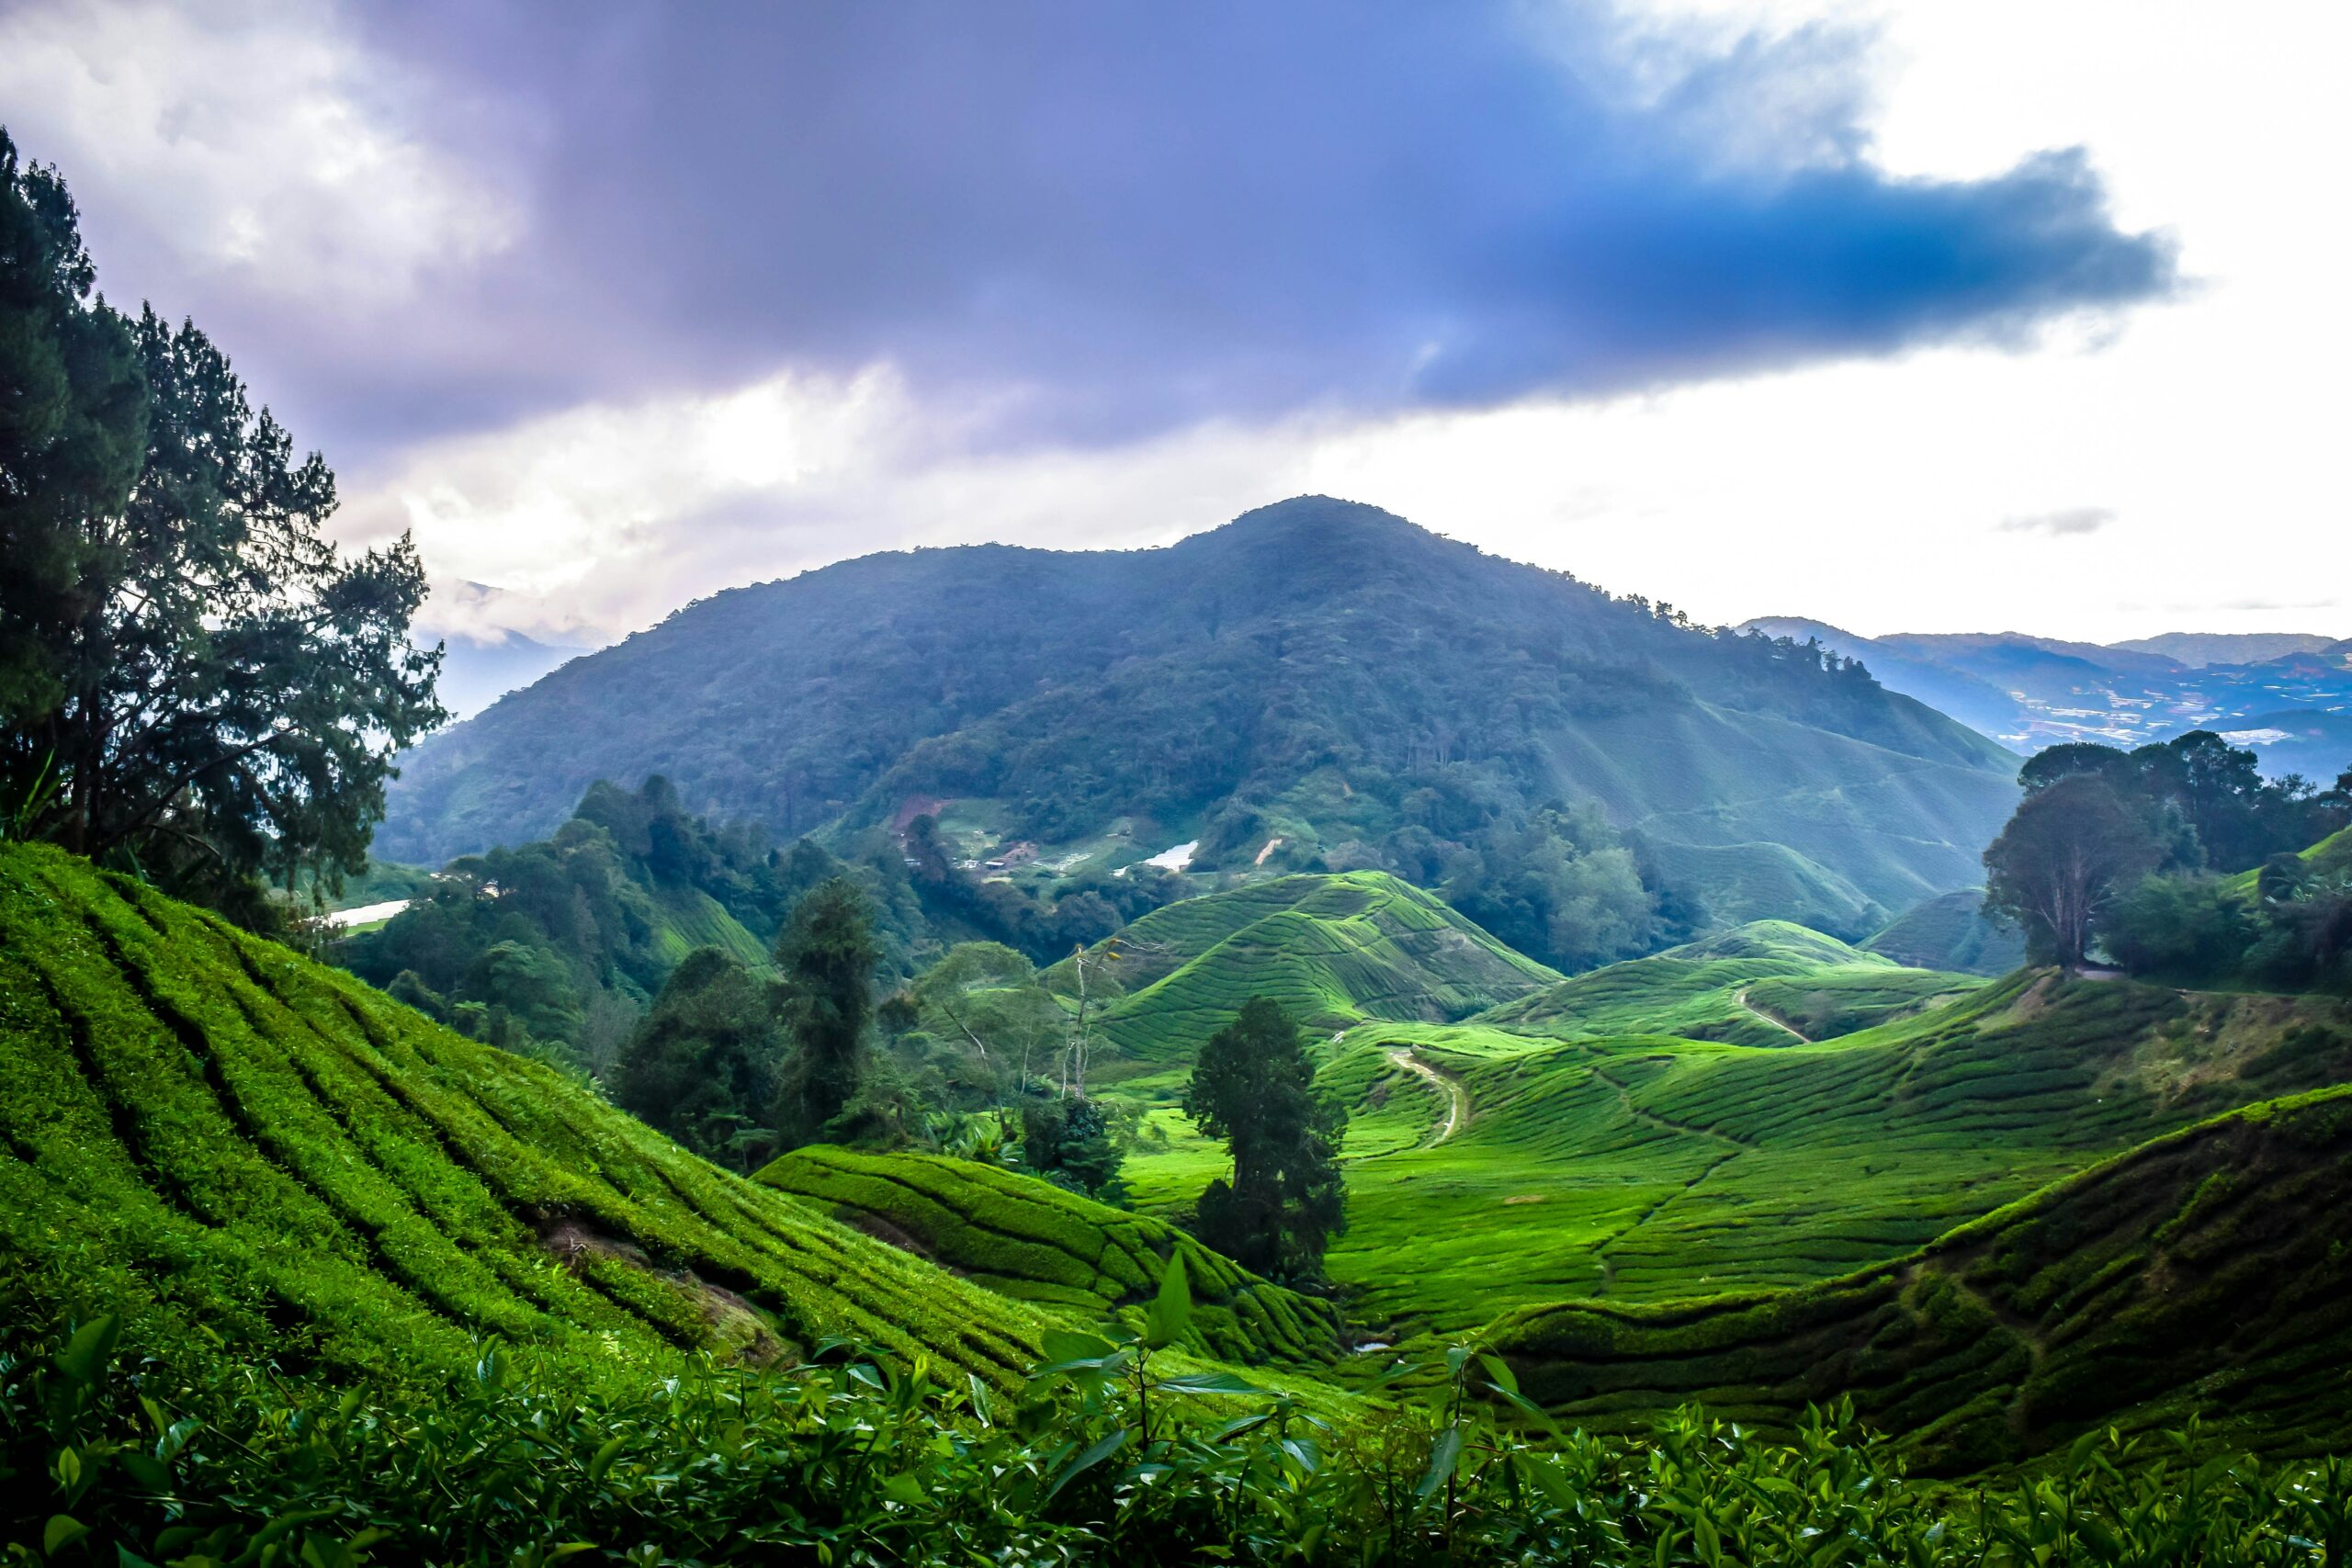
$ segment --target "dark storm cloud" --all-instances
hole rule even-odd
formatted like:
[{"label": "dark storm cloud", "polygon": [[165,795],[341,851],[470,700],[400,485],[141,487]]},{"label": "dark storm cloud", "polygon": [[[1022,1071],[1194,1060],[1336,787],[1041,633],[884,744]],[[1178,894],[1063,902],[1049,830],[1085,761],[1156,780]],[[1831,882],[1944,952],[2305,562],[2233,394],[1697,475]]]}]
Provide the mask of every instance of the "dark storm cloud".
[{"label": "dark storm cloud", "polygon": [[888,359],[976,443],[1120,440],[1208,418],[1483,406],[1533,396],[1589,396],[1973,335],[2015,336],[2052,312],[2145,300],[2172,286],[2169,246],[2114,228],[2098,182],[2078,153],[2042,154],[1989,180],[1894,180],[1869,164],[1857,121],[1860,73],[1850,38],[1820,32],[1703,51],[1630,32],[1603,12],[1522,4],[495,6],[467,2],[368,13],[367,42],[434,89],[441,123],[416,128],[520,196],[520,239],[404,309],[435,314],[320,325],[238,310],[246,352],[282,368],[340,439],[377,446],[431,430],[474,428],[565,402],[729,383],[789,365],[840,371]]}]

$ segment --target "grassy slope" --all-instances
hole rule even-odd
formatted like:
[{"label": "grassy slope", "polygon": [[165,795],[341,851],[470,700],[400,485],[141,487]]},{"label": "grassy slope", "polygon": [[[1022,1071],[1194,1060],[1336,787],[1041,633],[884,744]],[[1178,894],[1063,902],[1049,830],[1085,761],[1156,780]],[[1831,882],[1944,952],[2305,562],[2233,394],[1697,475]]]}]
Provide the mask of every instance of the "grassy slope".
[{"label": "grassy slope", "polygon": [[1806,1404],[1851,1394],[1864,1418],[1895,1432],[1925,1469],[1954,1474],[2042,1451],[2094,1427],[2175,1424],[2193,1415],[2238,1441],[2275,1452],[2311,1453],[2336,1448],[2352,1407],[2352,1085],[2228,1114],[2137,1148],[1942,1237],[1916,1254],[1838,1280],[1781,1293],[1642,1308],[1578,1302],[1527,1312],[1498,1325],[1496,1338],[1531,1395],[1584,1425],[1611,1426],[1692,1400],[1745,1421],[1784,1427]]},{"label": "grassy slope", "polygon": [[119,1308],[150,1346],[201,1352],[208,1331],[241,1349],[350,1372],[429,1375],[466,1365],[483,1334],[558,1357],[577,1375],[671,1360],[687,1348],[764,1354],[836,1333],[938,1357],[995,1379],[1032,1361],[1040,1316],[842,1227],[799,1202],[708,1167],[547,1068],[455,1035],[349,977],[47,849],[0,846],[0,1294],[25,1314]]},{"label": "grassy slope", "polygon": [[1969,889],[1945,894],[1914,907],[1862,943],[1863,949],[1905,964],[1993,976],[2007,974],[2025,962],[2024,943],[2020,932],[1996,929],[1982,915],[1982,890]]},{"label": "grassy slope", "polygon": [[1514,1031],[1566,1038],[1640,1032],[1756,1045],[1776,1045],[1850,1033],[1973,988],[1978,982],[1968,976],[1906,968],[1799,925],[1778,920],[1755,922],[1651,957],[1606,966],[1491,1010],[1477,1021]]},{"label": "grassy slope", "polygon": [[782,1157],[760,1172],[757,1180],[828,1208],[853,1224],[905,1244],[985,1287],[1091,1325],[1114,1312],[1140,1325],[1140,1307],[1153,1294],[1169,1257],[1182,1253],[1196,1307],[1186,1345],[1204,1355],[1244,1363],[1329,1361],[1337,1353],[1339,1323],[1333,1308],[1260,1279],[1160,1220],[1115,1210],[1034,1178],[973,1162],[918,1154],[888,1154],[815,1146]]},{"label": "grassy slope", "polygon": [[[1333,1277],[1356,1290],[1356,1314],[1405,1331],[1469,1332],[1502,1310],[1582,1296],[1638,1303],[1805,1283],[1895,1256],[2092,1162],[2227,1107],[2352,1077],[2352,1008],[2321,998],[2180,996],[2161,988],[2022,975],[1922,1014],[1823,1043],[1755,1047],[1649,1034],[1546,1041],[1476,1021],[1448,1027],[1370,1022],[1332,1046],[1322,1079],[1350,1104],[1351,1228],[1329,1256]],[[1220,1154],[1163,1111],[1170,1148],[1131,1160],[1127,1178],[1147,1208],[1180,1205],[1225,1168]],[[1435,1143],[1448,1102],[1399,1053],[1451,1079],[1467,1111],[1453,1137]]]},{"label": "grassy slope", "polygon": [[[1134,923],[1115,940],[1126,957],[1110,970],[1125,992],[1102,1013],[1101,1032],[1125,1062],[1104,1064],[1102,1077],[1114,1080],[1189,1065],[1204,1042],[1254,996],[1272,996],[1311,1030],[1332,1032],[1367,1018],[1438,1021],[1459,1017],[1554,981],[1557,973],[1514,952],[1430,895],[1381,872],[1283,877],[1170,906]],[[1048,983],[1068,997],[1075,981],[1067,962],[1048,972]]]}]

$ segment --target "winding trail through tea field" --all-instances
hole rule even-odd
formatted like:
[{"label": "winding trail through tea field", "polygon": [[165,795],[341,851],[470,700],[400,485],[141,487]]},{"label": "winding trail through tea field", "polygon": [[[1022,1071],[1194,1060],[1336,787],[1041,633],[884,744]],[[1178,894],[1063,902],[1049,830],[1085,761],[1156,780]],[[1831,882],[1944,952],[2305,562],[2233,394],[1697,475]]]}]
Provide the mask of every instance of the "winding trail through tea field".
[{"label": "winding trail through tea field", "polygon": [[1444,1120],[1434,1134],[1422,1147],[1433,1147],[1449,1140],[1458,1130],[1466,1111],[1467,1096],[1457,1081],[1418,1059],[1408,1049],[1392,1048],[1385,1053],[1392,1063],[1422,1077],[1446,1098],[1448,1108]]},{"label": "winding trail through tea field", "polygon": [[1735,994],[1736,1004],[1753,1016],[1786,1032],[1802,1043],[1815,1043],[1810,1039],[1782,1019],[1757,1006],[1750,1001],[1747,989],[1743,987]]}]

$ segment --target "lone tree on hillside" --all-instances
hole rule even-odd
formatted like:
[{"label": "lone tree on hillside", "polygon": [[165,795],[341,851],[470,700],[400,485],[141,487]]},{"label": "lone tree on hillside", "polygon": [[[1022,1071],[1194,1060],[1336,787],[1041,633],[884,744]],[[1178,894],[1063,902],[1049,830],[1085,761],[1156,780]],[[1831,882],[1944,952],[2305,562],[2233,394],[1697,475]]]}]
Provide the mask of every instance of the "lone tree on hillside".
[{"label": "lone tree on hillside", "polygon": [[816,886],[799,901],[777,942],[777,958],[786,984],[785,1016],[795,1045],[778,1107],[777,1126],[800,1143],[821,1138],[854,1096],[865,1075],[866,1032],[875,1009],[875,976],[879,954],[865,896],[846,877],[835,876]]},{"label": "lone tree on hillside", "polygon": [[2030,794],[1983,857],[1988,874],[1984,905],[1989,912],[2024,929],[2032,957],[2074,970],[2082,966],[2100,919],[2116,899],[2165,860],[2165,846],[2149,818],[2098,774],[2086,773],[2063,777]]},{"label": "lone tree on hillside", "polygon": [[1300,1030],[1275,1001],[1261,997],[1247,1002],[1236,1021],[1209,1039],[1188,1088],[1184,1108],[1208,1135],[1227,1141],[1234,1161],[1233,1181],[1214,1180],[1198,1202],[1196,1230],[1204,1241],[1255,1271],[1275,1278],[1302,1278],[1318,1274],[1329,1238],[1344,1230],[1344,1191],[1336,1156],[1347,1120],[1336,1099],[1317,1092]]},{"label": "lone tree on hillside", "polygon": [[321,534],[336,503],[334,477],[318,455],[297,459],[291,440],[266,408],[256,412],[224,354],[191,323],[174,328],[149,308],[131,320],[91,295],[95,277],[69,195],[54,170],[24,164],[0,132],[0,827],[132,870],[257,925],[269,919],[255,879],[291,885],[305,872],[333,885],[361,867],[395,751],[447,716],[433,695],[440,655],[410,646],[410,620],[426,592],[423,567],[409,540],[345,558]]}]

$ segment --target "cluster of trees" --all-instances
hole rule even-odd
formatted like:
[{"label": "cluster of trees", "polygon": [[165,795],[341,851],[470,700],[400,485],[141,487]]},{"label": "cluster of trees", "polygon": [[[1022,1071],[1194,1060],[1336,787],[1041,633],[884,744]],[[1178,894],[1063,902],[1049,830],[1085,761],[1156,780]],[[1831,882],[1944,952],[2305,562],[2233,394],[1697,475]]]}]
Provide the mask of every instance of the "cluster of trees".
[{"label": "cluster of trees", "polygon": [[1137,1132],[1133,1111],[1066,1089],[1063,1067],[1081,1027],[1046,990],[1026,955],[997,942],[959,943],[911,981],[891,989],[872,901],[852,876],[833,874],[797,901],[765,963],[712,947],[694,952],[670,974],[639,1023],[618,1047],[605,1080],[615,1102],[704,1156],[746,1170],[780,1150],[816,1141],[893,1147],[915,1145],[1019,1168],[1109,1201],[1124,1195],[1118,1172]]},{"label": "cluster of trees", "polygon": [[2030,959],[2078,968],[2097,953],[2135,973],[2186,980],[2234,975],[2294,987],[2346,983],[2352,932],[2352,869],[2301,852],[2352,823],[2352,771],[2324,789],[2298,776],[2265,781],[2252,751],[2233,748],[2216,734],[2199,731],[2130,751],[2087,744],[2052,748],[2029,761],[2019,777],[2026,793],[2013,818],[1987,852],[1987,911],[2024,929]]},{"label": "cluster of trees", "polygon": [[686,810],[674,787],[657,774],[633,794],[605,782],[591,786],[570,820],[547,840],[458,859],[424,882],[419,897],[380,928],[345,939],[327,956],[443,1021],[474,1036],[602,1076],[689,948],[716,944],[741,963],[760,967],[797,902],[820,884],[842,877],[864,896],[884,981],[904,980],[967,942],[997,943],[1031,961],[1057,958],[1185,890],[1181,879],[1159,873],[1075,890],[1049,905],[1001,883],[981,884],[953,866],[929,818],[918,818],[902,843],[876,829],[839,856],[806,838],[777,848],[755,824],[717,824]]},{"label": "cluster of trees", "polygon": [[337,503],[333,473],[315,453],[302,458],[266,407],[256,412],[222,351],[192,323],[172,324],[149,306],[130,317],[99,296],[72,198],[56,170],[27,162],[0,130],[0,830],[48,840],[269,930],[280,922],[265,884],[289,889],[307,877],[333,885],[361,867],[394,752],[447,716],[433,696],[439,655],[411,647],[409,625],[426,586],[409,539],[352,558],[337,553],[320,532]]},{"label": "cluster of trees", "polygon": [[754,829],[714,826],[686,812],[667,782],[657,776],[634,794],[600,782],[585,794],[574,817],[549,840],[454,861],[428,883],[426,892],[380,928],[347,938],[331,954],[338,963],[437,1019],[479,1038],[594,1072],[604,1072],[675,965],[681,948],[710,941],[714,907],[733,923],[736,955],[758,963],[797,901],[819,884],[851,873],[835,858],[806,841],[777,851]]}]

